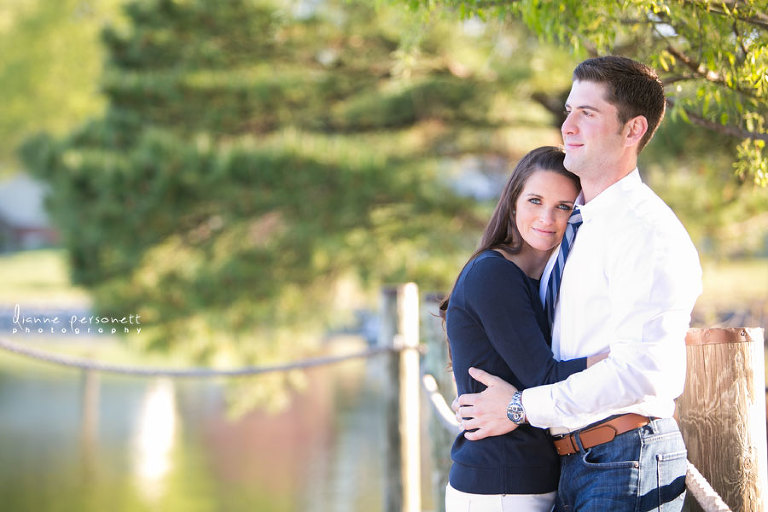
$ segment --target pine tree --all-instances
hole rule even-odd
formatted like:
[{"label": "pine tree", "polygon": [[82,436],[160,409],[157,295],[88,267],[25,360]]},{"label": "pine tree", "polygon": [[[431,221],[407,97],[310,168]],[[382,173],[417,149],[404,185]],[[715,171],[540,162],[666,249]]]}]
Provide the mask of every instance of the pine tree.
[{"label": "pine tree", "polygon": [[544,111],[525,107],[513,96],[517,88],[542,79],[530,67],[533,49],[486,26],[475,33],[454,22],[417,18],[398,8],[373,9],[364,2],[326,2],[304,14],[266,0],[148,0],[127,4],[127,27],[104,31],[109,60],[102,86],[108,99],[107,113],[59,140],[45,135],[29,140],[23,151],[26,163],[52,185],[51,207],[70,255],[75,281],[91,288],[102,312],[139,312],[146,325],[141,338],[153,346],[178,349],[198,361],[210,362],[224,356],[248,363],[287,359],[302,348],[299,332],[318,333],[327,323],[340,283],[357,283],[362,290],[375,290],[380,283],[416,280],[423,289],[445,290],[476,242],[477,231],[487,221],[487,206],[456,193],[445,176],[448,169],[467,155],[491,154],[503,174],[507,162],[527,151],[536,132],[558,142]]}]

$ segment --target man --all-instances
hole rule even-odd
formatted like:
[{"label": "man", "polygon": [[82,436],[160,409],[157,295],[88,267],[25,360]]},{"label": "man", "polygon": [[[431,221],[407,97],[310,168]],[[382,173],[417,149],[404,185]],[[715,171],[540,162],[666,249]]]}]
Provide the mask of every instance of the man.
[{"label": "man", "polygon": [[[674,399],[682,393],[685,374],[685,336],[694,304],[701,291],[701,271],[698,255],[685,229],[669,208],[642,182],[636,168],[638,154],[651,138],[665,113],[664,89],[653,69],[623,57],[608,56],[583,61],[574,71],[572,88],[566,104],[567,117],[561,128],[566,155],[565,166],[581,178],[582,193],[578,201],[582,221],[568,253],[552,324],[552,347],[555,357],[562,360],[610,351],[609,357],[591,368],[556,384],[520,390],[481,370],[471,369],[470,374],[488,387],[481,394],[463,395],[456,401],[466,437],[472,440],[509,432],[525,421],[537,427],[549,428],[562,463],[557,510],[681,510],[685,490],[686,450],[674,416]],[[548,272],[558,265],[556,250],[542,279],[542,297],[548,285]]]}]

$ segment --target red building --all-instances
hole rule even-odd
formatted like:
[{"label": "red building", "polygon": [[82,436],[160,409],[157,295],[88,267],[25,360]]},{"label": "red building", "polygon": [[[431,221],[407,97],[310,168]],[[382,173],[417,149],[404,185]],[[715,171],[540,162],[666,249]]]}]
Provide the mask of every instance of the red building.
[{"label": "red building", "polygon": [[24,174],[20,173],[0,180],[0,252],[7,252],[34,249],[56,245],[58,241],[58,234],[50,225],[44,204],[46,192],[45,186]]}]

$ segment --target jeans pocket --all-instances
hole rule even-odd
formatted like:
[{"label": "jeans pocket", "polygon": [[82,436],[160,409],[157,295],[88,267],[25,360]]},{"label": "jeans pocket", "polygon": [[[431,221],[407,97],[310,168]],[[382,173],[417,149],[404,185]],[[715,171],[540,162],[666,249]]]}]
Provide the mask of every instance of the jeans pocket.
[{"label": "jeans pocket", "polygon": [[639,470],[640,466],[635,447],[620,443],[609,443],[586,450],[576,465],[579,470],[572,475],[568,482],[571,492],[572,503],[575,510],[600,510],[605,512],[635,510],[640,475]]},{"label": "jeans pocket", "polygon": [[657,472],[658,506],[660,511],[667,510],[679,510],[685,497],[685,480],[687,469],[687,451],[684,450],[671,453],[656,454]]},{"label": "jeans pocket", "polygon": [[622,457],[620,453],[607,453],[603,451],[598,451],[594,449],[587,449],[583,456],[583,462],[589,467],[596,469],[616,469],[639,468],[639,460],[626,460],[626,457]]}]

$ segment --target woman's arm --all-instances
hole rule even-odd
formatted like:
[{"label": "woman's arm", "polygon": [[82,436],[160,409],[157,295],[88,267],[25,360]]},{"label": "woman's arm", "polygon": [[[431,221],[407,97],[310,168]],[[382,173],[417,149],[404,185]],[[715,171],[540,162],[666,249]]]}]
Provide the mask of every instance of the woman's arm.
[{"label": "woman's arm", "polygon": [[480,323],[489,341],[513,373],[523,388],[558,382],[585,369],[588,361],[586,357],[565,361],[557,361],[554,357],[537,320],[537,314],[544,315],[537,295],[532,289],[527,278],[517,266],[501,258],[487,258],[476,263],[467,276],[465,282],[467,307]]}]

